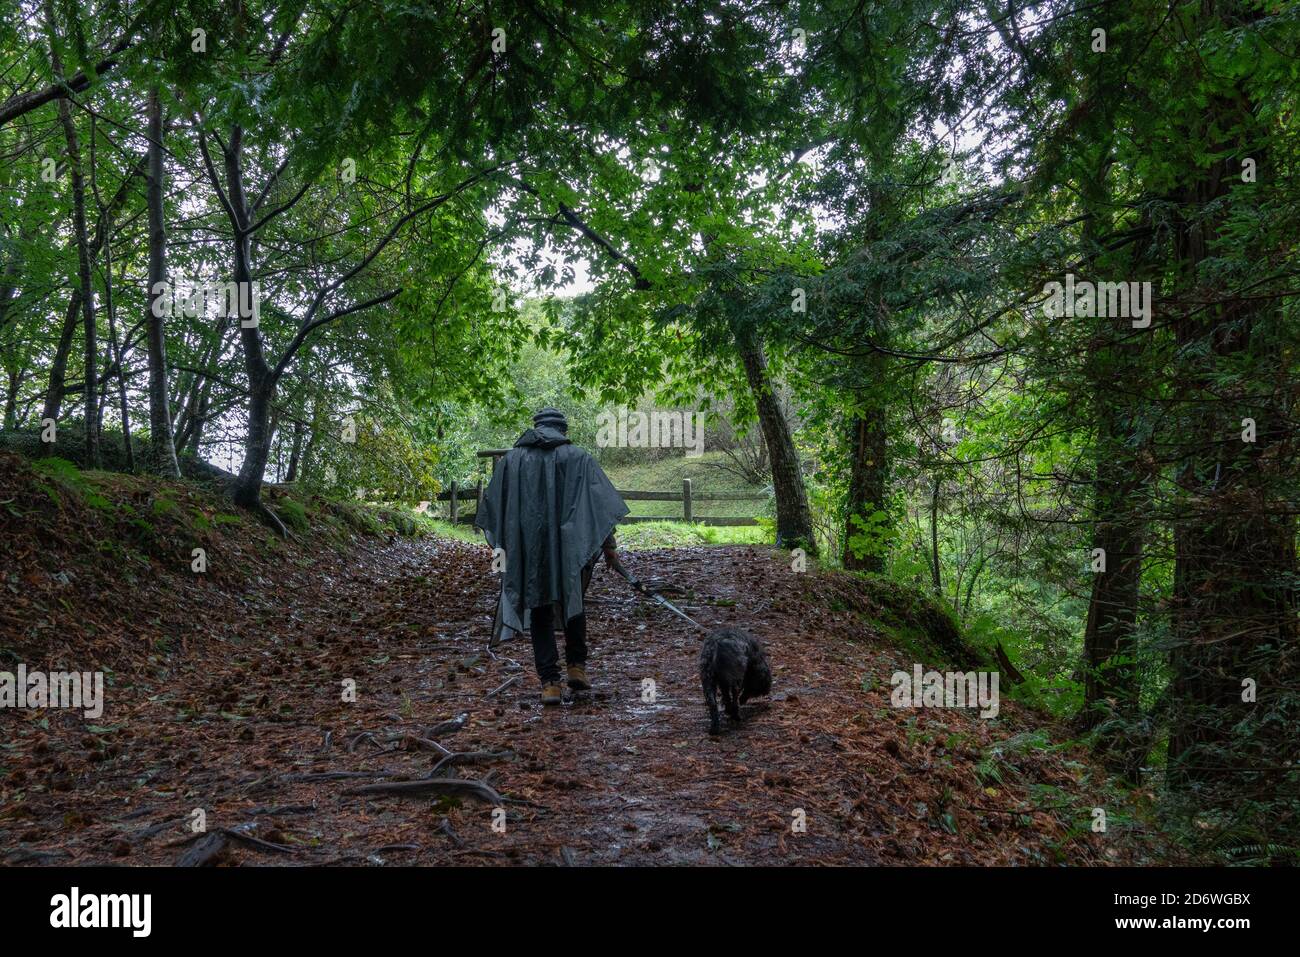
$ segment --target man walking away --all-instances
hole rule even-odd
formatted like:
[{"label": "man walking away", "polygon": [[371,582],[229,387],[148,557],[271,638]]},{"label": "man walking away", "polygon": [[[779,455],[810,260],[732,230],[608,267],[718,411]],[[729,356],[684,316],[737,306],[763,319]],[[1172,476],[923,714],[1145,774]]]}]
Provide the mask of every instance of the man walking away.
[{"label": "man walking away", "polygon": [[616,552],[613,531],[619,520],[630,511],[591,454],[571,443],[564,413],[548,406],[533,415],[533,427],[524,432],[497,465],[476,514],[475,525],[484,532],[489,545],[504,552],[504,567],[497,619],[503,631],[531,633],[536,669],[542,683],[542,704],[560,704],[563,695],[554,630],[558,617],[565,634],[565,655],[569,687],[588,691],[586,629],[583,596],[595,562],[602,553],[612,568],[626,576]]}]

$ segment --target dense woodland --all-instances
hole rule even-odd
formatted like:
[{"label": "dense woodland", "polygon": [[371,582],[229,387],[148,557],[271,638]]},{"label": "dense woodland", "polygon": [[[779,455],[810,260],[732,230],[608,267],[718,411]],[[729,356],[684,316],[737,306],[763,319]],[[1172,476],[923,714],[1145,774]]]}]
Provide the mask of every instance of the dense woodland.
[{"label": "dense woodland", "polygon": [[1119,777],[1152,790],[1169,829],[1194,848],[1230,841],[1278,861],[1300,854],[1300,669],[1296,550],[1300,435],[1300,5],[1274,0],[988,0],[529,1],[495,4],[312,0],[4,0],[0,17],[0,350],[6,447],[95,467],[176,477],[222,465],[231,501],[283,530],[264,500],[268,482],[417,501],[475,470],[474,448],[509,442],[530,406],[564,401],[584,443],[596,409],[650,403],[710,414],[710,438],[755,464],[771,493],[774,545],[932,592],[1018,682],[1015,693],[1069,721]]}]

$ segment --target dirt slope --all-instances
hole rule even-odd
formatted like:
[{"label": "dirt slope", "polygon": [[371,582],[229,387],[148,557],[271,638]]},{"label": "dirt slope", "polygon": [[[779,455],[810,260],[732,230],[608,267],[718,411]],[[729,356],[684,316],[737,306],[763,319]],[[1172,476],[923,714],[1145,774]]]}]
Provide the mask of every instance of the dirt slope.
[{"label": "dirt slope", "polygon": [[[11,483],[0,578],[12,598],[0,613],[0,668],[111,667],[105,712],[93,721],[71,711],[0,711],[0,859],[6,863],[171,863],[183,857],[225,864],[709,864],[1081,864],[1131,860],[1128,844],[1087,830],[1103,781],[1079,755],[1044,751],[1030,721],[1008,702],[995,722],[954,710],[903,711],[889,707],[889,675],[914,659],[874,630],[860,586],[840,574],[794,573],[780,553],[748,548],[705,548],[637,553],[629,559],[636,573],[693,588],[689,611],[708,625],[741,624],[767,640],[776,673],[773,697],[747,706],[745,724],[710,740],[696,675],[697,634],[684,622],[636,598],[603,568],[592,586],[589,630],[596,692],[543,711],[527,645],[516,640],[490,655],[484,647],[493,596],[487,549],[443,540],[357,537],[342,552],[290,544],[263,554],[261,530],[239,527],[210,542],[215,578],[152,556],[153,568],[114,579],[104,558],[37,548],[73,537],[54,514],[39,522],[29,492]],[[486,781],[489,790],[412,797],[345,793],[369,785],[419,781],[442,760],[438,775]],[[208,836],[188,831],[195,808],[204,811]],[[189,542],[167,543],[158,555],[187,556]],[[343,681],[356,681],[356,703],[342,701]],[[643,700],[646,679],[655,682],[655,701]],[[437,745],[472,757],[446,760]],[[460,728],[435,727],[463,713]]]}]

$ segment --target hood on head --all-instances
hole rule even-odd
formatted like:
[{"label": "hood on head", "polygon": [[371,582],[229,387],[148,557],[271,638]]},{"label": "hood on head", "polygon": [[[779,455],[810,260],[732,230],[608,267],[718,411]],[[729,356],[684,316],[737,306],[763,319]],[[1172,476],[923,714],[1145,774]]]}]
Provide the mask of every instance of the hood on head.
[{"label": "hood on head", "polygon": [[564,444],[569,444],[571,441],[565,433],[551,426],[543,425],[526,430],[514,443],[515,447],[529,447],[552,448]]}]

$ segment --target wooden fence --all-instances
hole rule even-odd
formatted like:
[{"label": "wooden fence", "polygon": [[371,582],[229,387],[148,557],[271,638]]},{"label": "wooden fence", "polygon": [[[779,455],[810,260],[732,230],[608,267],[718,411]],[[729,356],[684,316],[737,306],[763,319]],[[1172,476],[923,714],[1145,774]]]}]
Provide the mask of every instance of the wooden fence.
[{"label": "wooden fence", "polygon": [[730,492],[703,493],[693,490],[691,479],[683,479],[681,492],[619,490],[619,494],[627,501],[660,501],[683,502],[682,516],[626,516],[621,522],[626,523],[677,520],[715,526],[753,526],[758,524],[753,517],[724,517],[702,516],[694,514],[694,503],[701,501],[766,501],[766,496],[760,493]]},{"label": "wooden fence", "polygon": [[[681,515],[647,516],[625,516],[621,523],[664,521],[680,521],[716,526],[753,526],[758,524],[753,517],[720,517],[695,515],[695,504],[701,502],[766,501],[766,494],[750,492],[703,492],[693,489],[691,479],[683,479],[681,491],[654,491],[618,490],[625,501],[662,501],[682,503]],[[437,502],[447,502],[447,519],[452,522],[473,522],[477,508],[477,502],[483,493],[484,484],[481,479],[474,487],[462,487],[453,481],[449,488],[436,496]],[[478,451],[478,457],[493,457],[493,468],[508,449]],[[462,503],[475,502],[475,512],[462,514]]]}]

